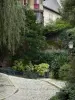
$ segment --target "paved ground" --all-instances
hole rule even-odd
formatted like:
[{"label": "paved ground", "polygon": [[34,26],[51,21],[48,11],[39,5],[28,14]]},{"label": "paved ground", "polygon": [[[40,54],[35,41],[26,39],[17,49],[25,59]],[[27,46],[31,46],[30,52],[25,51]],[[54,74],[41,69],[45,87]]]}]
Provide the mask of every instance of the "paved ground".
[{"label": "paved ground", "polygon": [[[3,100],[48,100],[53,96],[59,91],[59,88],[57,86],[53,85],[54,80],[53,83],[52,80],[46,79],[36,79],[38,80],[32,79],[26,79],[18,77],[10,76],[8,77],[11,81],[12,82],[8,81],[11,83],[7,90],[4,88],[3,91],[4,94],[10,93],[7,91],[9,90],[11,94],[12,92],[12,95],[9,95],[11,96]],[[7,78],[6,77],[5,81],[9,80]],[[63,84],[62,87],[64,85],[63,82],[59,82]],[[10,86],[14,88],[13,89],[11,88],[10,90]],[[50,85],[50,80],[52,83]],[[0,93],[1,95],[1,91]],[[16,91],[13,91],[14,90]],[[5,91],[7,92],[4,92]]]},{"label": "paved ground", "polygon": [[9,79],[7,75],[3,74],[0,73],[0,100],[6,98],[10,96],[17,91],[17,87],[16,89],[15,87],[11,81]]}]

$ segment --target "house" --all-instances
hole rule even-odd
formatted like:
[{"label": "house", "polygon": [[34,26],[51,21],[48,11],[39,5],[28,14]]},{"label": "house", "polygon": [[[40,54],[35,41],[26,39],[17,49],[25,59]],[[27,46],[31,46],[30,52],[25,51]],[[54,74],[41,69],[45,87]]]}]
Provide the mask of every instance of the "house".
[{"label": "house", "polygon": [[31,9],[35,12],[36,18],[36,22],[39,23],[43,23],[44,21],[44,25],[48,24],[50,21],[54,21],[58,18],[60,18],[59,8],[61,7],[60,0],[20,0],[24,6],[25,5],[28,4]]},{"label": "house", "polygon": [[20,0],[24,6],[25,5],[28,4],[31,9],[35,12],[36,18],[36,22],[38,23],[42,23],[43,21],[43,0]]},{"label": "house", "polygon": [[44,9],[43,13],[44,19],[44,25],[45,25],[52,21],[56,21],[56,19],[61,17],[59,11],[59,10],[61,7],[61,5],[60,0],[44,0],[43,5],[43,9]]}]

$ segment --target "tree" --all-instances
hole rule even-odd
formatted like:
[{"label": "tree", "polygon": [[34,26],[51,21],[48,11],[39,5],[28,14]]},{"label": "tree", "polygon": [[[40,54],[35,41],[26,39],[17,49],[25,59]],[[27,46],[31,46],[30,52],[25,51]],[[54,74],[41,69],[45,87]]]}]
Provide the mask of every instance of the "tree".
[{"label": "tree", "polygon": [[36,18],[34,13],[30,8],[29,9],[27,5],[24,9],[25,15],[26,15],[25,26],[26,27],[25,30],[25,36],[23,38],[23,44],[19,47],[21,48],[17,49],[17,54],[15,55],[20,57],[18,58],[23,58],[23,56],[26,61],[27,59],[27,62],[31,61],[35,61],[41,51],[41,49],[42,51],[44,47],[46,42],[45,39],[43,32],[43,28],[42,30],[43,26],[44,25],[36,23]]},{"label": "tree", "polygon": [[0,47],[3,48],[1,47],[6,46],[6,48],[7,48],[12,52],[14,53],[15,50],[19,44],[21,39],[21,28],[23,28],[26,26],[24,25],[25,23],[24,19],[25,21],[25,15],[23,11],[23,9],[21,3],[17,0],[0,0]]},{"label": "tree", "polygon": [[0,65],[4,60],[4,59],[8,60],[6,59],[11,56],[8,55],[11,54],[11,55],[14,54],[15,50],[18,48],[21,43],[22,31],[23,30],[25,29],[25,15],[24,13],[22,4],[17,0],[0,0],[0,63],[1,61]]},{"label": "tree", "polygon": [[63,6],[61,11],[63,19],[69,21],[73,26],[75,23],[75,1],[73,0],[65,0],[62,2],[62,6]]}]

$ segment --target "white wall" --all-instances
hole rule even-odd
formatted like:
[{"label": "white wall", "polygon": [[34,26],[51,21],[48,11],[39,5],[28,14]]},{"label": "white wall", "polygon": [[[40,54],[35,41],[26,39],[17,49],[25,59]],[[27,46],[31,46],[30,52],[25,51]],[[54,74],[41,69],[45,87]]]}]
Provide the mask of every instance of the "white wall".
[{"label": "white wall", "polygon": [[43,15],[44,17],[44,25],[48,24],[50,21],[56,21],[57,18],[61,18],[59,17],[61,16],[56,13],[49,10],[45,8],[44,9]]},{"label": "white wall", "polygon": [[57,0],[58,4],[59,2],[60,7],[62,7],[61,2],[63,0]]}]

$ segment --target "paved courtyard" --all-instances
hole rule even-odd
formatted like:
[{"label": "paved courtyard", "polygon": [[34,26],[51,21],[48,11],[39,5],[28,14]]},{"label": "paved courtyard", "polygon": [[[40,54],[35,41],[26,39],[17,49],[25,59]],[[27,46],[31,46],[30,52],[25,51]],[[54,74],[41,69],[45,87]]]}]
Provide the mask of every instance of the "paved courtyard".
[{"label": "paved courtyard", "polygon": [[7,75],[3,74],[0,73],[0,100],[4,100],[4,98],[7,98],[17,91],[17,90],[13,84],[10,80]]},{"label": "paved courtyard", "polygon": [[[59,91],[59,87],[58,89],[57,87],[53,85],[46,81],[50,81],[47,79],[29,79],[17,77],[12,76],[8,76],[8,78],[5,78],[6,83],[8,80],[7,89],[6,88],[5,90],[6,86],[2,88],[3,91],[2,91],[5,95],[9,95],[7,94],[11,95],[6,97],[8,98],[2,100],[48,100],[53,96]],[[11,94],[9,94],[10,92]],[[0,98],[1,100],[1,96]],[[12,81],[9,81],[10,80]],[[0,89],[1,91],[1,88]],[[1,92],[0,93],[1,95]]]},{"label": "paved courtyard", "polygon": [[51,97],[56,94],[56,92],[60,91],[59,90],[59,89],[52,85],[47,83],[47,82],[44,81],[40,79],[41,80],[37,79],[38,80],[32,79],[27,79],[15,77],[10,76],[11,79],[17,87],[18,89],[19,87],[19,91],[15,94],[11,96],[12,97],[5,99],[8,100],[49,100],[50,98]]}]

